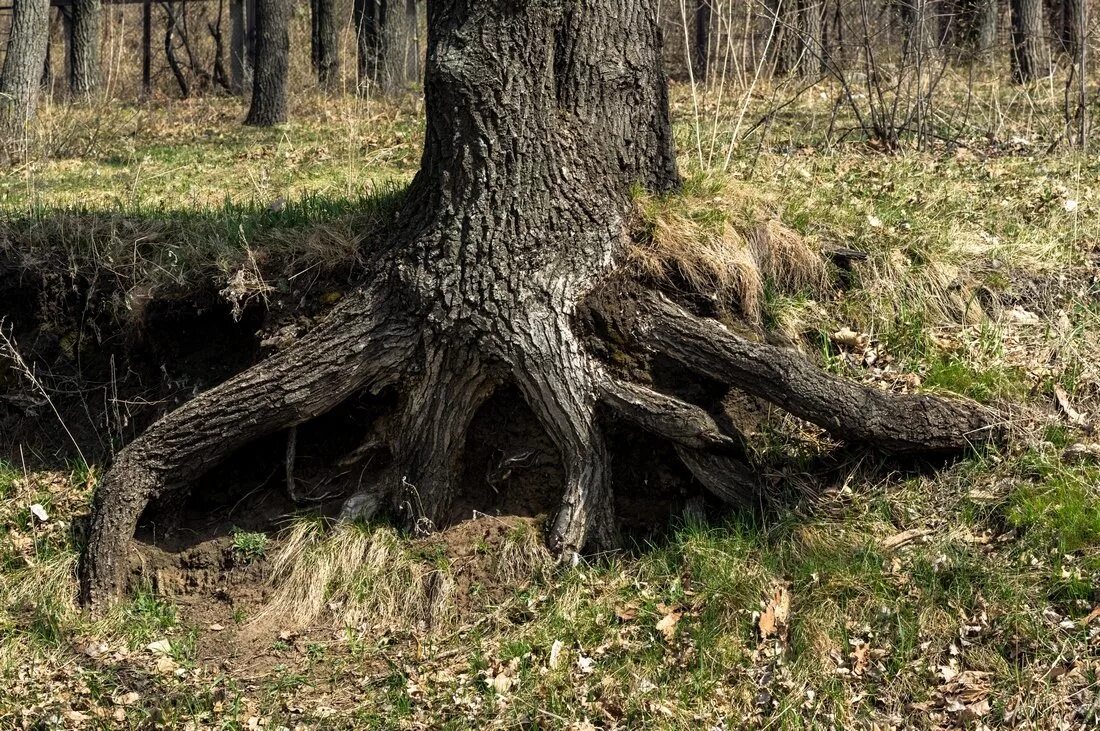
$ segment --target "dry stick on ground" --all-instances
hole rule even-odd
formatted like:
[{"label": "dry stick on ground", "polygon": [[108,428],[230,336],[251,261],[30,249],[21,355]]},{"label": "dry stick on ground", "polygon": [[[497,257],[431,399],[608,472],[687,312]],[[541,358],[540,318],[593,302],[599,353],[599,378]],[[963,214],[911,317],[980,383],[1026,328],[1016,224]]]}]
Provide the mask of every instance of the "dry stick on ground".
[{"label": "dry stick on ground", "polygon": [[[129,541],[149,500],[180,490],[250,440],[306,422],[359,393],[391,386],[400,396],[381,433],[393,457],[388,473],[345,503],[344,517],[354,517],[388,504],[408,528],[431,530],[450,515],[469,425],[482,404],[500,385],[514,384],[559,453],[563,475],[557,513],[548,521],[546,541],[562,559],[615,546],[609,453],[600,417],[601,401],[674,443],[704,485],[733,500],[752,482],[739,464],[739,438],[698,407],[636,384],[616,382],[576,328],[575,314],[584,297],[619,280],[609,276],[625,258],[633,186],[659,194],[679,187],[661,56],[657,0],[489,1],[439,0],[431,8],[425,99],[427,127],[422,164],[391,227],[371,248],[369,284],[350,293],[313,332],[282,351],[176,409],[122,451],[99,487],[81,571],[82,599],[90,604],[108,604],[124,591]],[[988,433],[986,415],[971,404],[928,396],[892,397],[825,375],[795,353],[735,339],[725,328],[651,295],[636,299],[625,321],[639,349],[666,352],[692,369],[764,397],[847,438],[904,451],[955,449]]]}]

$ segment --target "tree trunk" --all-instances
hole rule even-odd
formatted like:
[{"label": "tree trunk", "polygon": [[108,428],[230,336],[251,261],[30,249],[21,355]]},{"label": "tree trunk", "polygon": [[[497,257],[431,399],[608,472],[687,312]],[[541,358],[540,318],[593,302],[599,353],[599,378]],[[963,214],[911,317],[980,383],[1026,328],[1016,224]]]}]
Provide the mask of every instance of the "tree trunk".
[{"label": "tree trunk", "polygon": [[756,481],[744,462],[740,435],[697,405],[623,379],[579,333],[583,322],[603,321],[607,340],[643,353],[666,352],[688,369],[762,395],[844,437],[902,451],[957,449],[987,436],[989,421],[970,404],[923,396],[901,399],[825,375],[796,352],[740,341],[717,322],[704,320],[654,295],[630,298],[618,292],[625,279],[611,275],[627,251],[624,236],[634,186],[661,193],[678,186],[655,0],[482,0],[435,0],[428,5],[428,55],[424,91],[427,120],[421,165],[393,222],[368,249],[371,274],[306,337],[167,415],[121,452],[98,488],[81,574],[84,602],[109,603],[125,588],[128,542],[147,503],[179,490],[248,441],[306,422],[363,390],[397,389],[400,398],[379,432],[393,459],[386,473],[345,503],[344,518],[372,516],[373,506],[387,505],[408,528],[425,532],[445,525],[456,490],[469,425],[480,406],[501,385],[515,386],[558,451],[563,483],[553,487],[558,507],[546,526],[546,541],[562,558],[615,545],[615,524],[600,404],[674,444],[686,467],[712,492],[733,500]]},{"label": "tree trunk", "polygon": [[1012,48],[1011,57],[1012,79],[1015,83],[1026,83],[1046,75],[1046,50],[1044,42],[1044,18],[1042,0],[1011,0],[1012,28]]},{"label": "tree trunk", "polygon": [[992,50],[996,42],[997,30],[999,18],[999,5],[997,0],[974,0],[973,7],[973,27],[971,31],[974,41],[974,45],[977,51],[984,54]]},{"label": "tree trunk", "polygon": [[421,51],[419,35],[418,13],[416,0],[354,0],[354,15],[357,37],[359,90],[364,93],[372,87],[388,89],[399,89],[421,78]]},{"label": "tree trunk", "polygon": [[824,68],[824,14],[825,4],[824,0],[801,0],[800,7],[800,19],[804,49],[800,70],[803,76],[813,76],[821,72]]},{"label": "tree trunk", "polygon": [[335,0],[311,0],[311,55],[314,71],[321,86],[326,87],[336,82],[339,63],[338,54],[338,30]]},{"label": "tree trunk", "polygon": [[230,0],[229,8],[230,22],[230,82],[232,94],[243,95],[250,81],[250,73],[251,61],[248,51],[248,43],[246,19],[246,4],[244,0]]},{"label": "tree trunk", "polygon": [[1058,22],[1058,35],[1059,49],[1072,59],[1076,59],[1078,52],[1078,45],[1082,42],[1083,32],[1081,25],[1085,0],[1058,0],[1057,8]]},{"label": "tree trunk", "polygon": [[777,18],[775,71],[779,75],[794,74],[810,76],[820,72],[823,67],[823,42],[824,20],[823,13],[824,5],[823,0],[777,0],[772,9]]},{"label": "tree trunk", "polygon": [[256,5],[257,12],[256,25],[256,47],[253,74],[253,86],[251,103],[245,124],[260,126],[268,126],[285,123],[287,119],[287,79],[289,59],[289,19],[291,8],[290,0],[257,0]]},{"label": "tree trunk", "polygon": [[353,9],[353,19],[356,30],[357,68],[357,87],[360,93],[365,93],[370,87],[379,83],[381,64],[385,53],[383,28],[385,24],[385,16],[388,0],[354,0]]},{"label": "tree trunk", "polygon": [[72,18],[70,25],[70,90],[73,95],[85,96],[97,90],[100,84],[102,32],[101,26],[102,10],[101,0],[75,0],[71,6]]},{"label": "tree trunk", "polygon": [[46,55],[49,18],[49,0],[14,0],[8,44],[0,77],[0,144],[6,153],[20,157],[25,153],[27,132],[34,117]]},{"label": "tree trunk", "polygon": [[712,0],[696,0],[695,13],[695,25],[693,54],[692,58],[694,79],[699,82],[706,81],[708,75],[711,46]]}]

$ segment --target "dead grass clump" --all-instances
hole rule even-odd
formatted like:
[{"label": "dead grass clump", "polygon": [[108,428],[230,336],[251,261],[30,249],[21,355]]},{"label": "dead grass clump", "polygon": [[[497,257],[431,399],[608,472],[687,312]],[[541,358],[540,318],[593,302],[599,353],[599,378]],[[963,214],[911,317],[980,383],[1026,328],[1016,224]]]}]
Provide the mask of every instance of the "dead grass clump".
[{"label": "dead grass clump", "polygon": [[281,623],[301,627],[330,618],[344,626],[366,631],[374,627],[430,632],[455,626],[471,608],[484,608],[498,592],[483,587],[481,596],[465,596],[472,585],[489,579],[500,588],[519,587],[542,575],[553,562],[537,530],[522,522],[501,531],[495,545],[465,545],[475,532],[467,523],[420,541],[410,541],[389,527],[342,523],[330,529],[323,521],[304,521],[293,527],[274,563],[271,578],[276,587],[275,596],[257,619],[260,624],[276,619]]},{"label": "dead grass clump", "polygon": [[735,306],[752,323],[760,323],[766,286],[772,286],[787,292],[807,290],[820,291],[825,281],[825,264],[820,254],[795,231],[785,226],[762,198],[727,179],[711,175],[701,175],[688,181],[680,193],[661,197],[639,195],[635,201],[640,230],[630,253],[631,261],[644,276],[686,286],[696,293],[714,297],[723,308]]}]

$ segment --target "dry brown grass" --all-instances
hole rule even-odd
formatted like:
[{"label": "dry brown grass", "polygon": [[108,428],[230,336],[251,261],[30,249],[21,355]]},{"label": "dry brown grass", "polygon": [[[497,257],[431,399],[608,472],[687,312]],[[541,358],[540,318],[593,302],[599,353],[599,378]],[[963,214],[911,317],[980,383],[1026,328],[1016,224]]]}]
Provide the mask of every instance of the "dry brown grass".
[{"label": "dry brown grass", "polygon": [[[434,632],[454,627],[462,614],[468,621],[470,603],[486,607],[492,602],[488,597],[481,600],[465,595],[471,581],[461,574],[490,575],[499,587],[521,586],[544,574],[553,561],[538,532],[524,522],[507,522],[508,530],[490,546],[476,547],[473,555],[457,558],[447,548],[448,532],[420,541],[409,541],[391,527],[341,524],[330,527],[320,520],[301,521],[290,529],[273,565],[272,582],[276,588],[274,598],[256,620],[258,627],[277,622],[282,626],[304,627],[323,620],[365,631],[375,627],[396,630]],[[463,544],[468,540],[466,523],[455,527]],[[465,612],[459,612],[459,603],[466,606]]]},{"label": "dry brown grass", "polygon": [[696,176],[687,181],[682,192],[662,197],[641,194],[636,197],[636,211],[640,230],[630,250],[630,260],[644,276],[687,287],[694,293],[714,298],[722,309],[736,309],[753,323],[760,323],[766,286],[772,286],[789,293],[805,290],[820,292],[826,282],[826,268],[821,254],[796,232],[783,224],[768,201],[728,176],[711,174]]}]

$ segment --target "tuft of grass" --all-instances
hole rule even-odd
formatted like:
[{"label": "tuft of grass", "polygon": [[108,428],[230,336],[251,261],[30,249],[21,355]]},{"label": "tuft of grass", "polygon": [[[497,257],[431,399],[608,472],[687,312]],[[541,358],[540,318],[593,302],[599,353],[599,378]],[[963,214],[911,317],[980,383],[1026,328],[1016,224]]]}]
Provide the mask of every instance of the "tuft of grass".
[{"label": "tuft of grass", "polygon": [[[272,573],[275,597],[256,622],[271,618],[300,627],[315,621],[332,610],[341,624],[351,627],[383,625],[388,627],[435,631],[453,627],[457,619],[458,569],[448,560],[443,545],[432,540],[412,545],[390,527],[347,523],[330,527],[322,520],[300,520],[288,533],[274,562]],[[513,527],[499,544],[477,558],[491,564],[491,572],[505,585],[521,585],[540,575],[552,561],[538,532],[521,523]],[[476,589],[471,585],[470,592],[476,602]]]},{"label": "tuft of grass", "polygon": [[681,191],[660,196],[636,192],[634,200],[638,223],[635,243],[630,252],[631,260],[643,275],[675,284],[684,284],[694,292],[715,298],[723,308],[735,308],[754,323],[760,322],[766,286],[790,292],[808,290],[819,292],[825,281],[824,259],[800,235],[782,224],[765,200],[728,177],[700,173],[686,179]]}]

